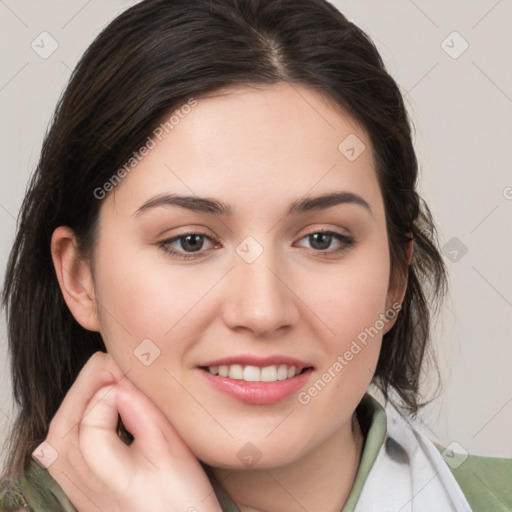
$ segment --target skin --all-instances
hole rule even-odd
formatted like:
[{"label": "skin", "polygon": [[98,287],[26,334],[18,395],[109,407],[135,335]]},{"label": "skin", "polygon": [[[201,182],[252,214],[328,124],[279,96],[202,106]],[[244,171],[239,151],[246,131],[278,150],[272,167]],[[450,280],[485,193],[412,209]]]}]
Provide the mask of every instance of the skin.
[{"label": "skin", "polygon": [[[306,361],[315,368],[303,390],[307,390],[351,345],[359,333],[372,326],[395,303],[401,303],[407,282],[390,280],[390,261],[383,200],[377,179],[369,136],[352,118],[317,93],[299,86],[281,85],[227,90],[224,94],[202,99],[145,157],[102,202],[93,263],[79,257],[73,232],[62,225],[52,237],[52,253],[59,283],[70,310],[83,327],[101,332],[109,353],[84,378],[92,391],[67,400],[91,403],[91,394],[107,388],[96,376],[108,366],[112,382],[129,381],[127,393],[140,393],[139,400],[170,433],[162,442],[188,447],[192,454],[182,453],[181,465],[196,457],[206,463],[243,512],[314,510],[339,511],[349,495],[357,471],[364,440],[360,431],[352,432],[352,417],[374,374],[383,335],[393,326],[393,319],[306,405],[299,402],[296,394],[274,405],[246,405],[210,387],[197,367],[206,361],[238,354],[267,355],[284,354]],[[214,198],[232,206],[234,217],[192,211],[176,206],[159,206],[134,214],[146,201],[164,192]],[[286,215],[292,201],[338,191],[349,191],[364,198],[372,212],[357,204],[346,203],[303,214]],[[84,463],[95,475],[116,473],[108,463],[122,449],[114,441],[99,436],[92,445],[112,448],[112,457],[99,461],[85,452]],[[208,235],[197,253],[176,239],[168,245],[182,254],[193,254],[187,261],[165,252],[160,242],[192,232]],[[345,251],[333,252],[345,244],[334,237],[325,250],[309,236],[324,228],[356,240]],[[367,147],[353,162],[338,150],[339,143],[354,133]],[[149,366],[143,365],[133,352],[147,338],[161,353]],[[249,264],[235,250],[250,235],[264,252]],[[261,458],[250,468],[236,454],[249,442],[256,446]],[[117,404],[114,398],[92,427],[101,430],[109,420],[112,432]],[[63,411],[54,423],[55,428],[82,421],[84,405],[71,418]],[[48,469],[68,493],[77,496],[55,465]],[[141,446],[150,426],[142,426],[138,434]],[[202,479],[203,489],[190,490],[204,498],[208,486]],[[190,474],[200,475],[201,470],[194,466]],[[165,449],[155,459],[167,457]]]}]

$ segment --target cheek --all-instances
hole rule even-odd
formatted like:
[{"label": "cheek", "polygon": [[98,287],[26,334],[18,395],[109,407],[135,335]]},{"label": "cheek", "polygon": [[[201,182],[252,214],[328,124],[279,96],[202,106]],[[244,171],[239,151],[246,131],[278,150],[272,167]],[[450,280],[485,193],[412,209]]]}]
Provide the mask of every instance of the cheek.
[{"label": "cheek", "polygon": [[319,382],[310,390],[306,390],[303,403],[307,402],[314,413],[327,415],[332,425],[338,424],[341,420],[348,403],[355,407],[372,379],[381,349],[383,326],[388,325],[381,320],[385,311],[389,277],[389,259],[387,251],[387,241],[384,236],[380,243],[373,243],[360,252],[355,252],[338,266],[335,272],[329,271],[327,278],[322,280],[308,278],[308,287],[312,308],[321,321],[316,320],[316,325],[324,325],[319,329],[326,334],[319,338],[326,355],[318,372]]},{"label": "cheek", "polygon": [[[130,252],[129,245],[121,244],[118,236],[116,245],[105,243],[100,246],[96,259],[95,280],[97,299],[100,312],[101,332],[108,350],[114,355],[123,351],[129,353],[144,339],[158,337],[163,323],[171,321],[171,315],[166,319],[166,312],[173,311],[169,303],[173,301],[172,293],[168,293],[164,296],[162,283],[157,280],[157,273],[153,267],[145,264],[134,251]],[[123,251],[118,249],[123,246],[129,248]]]},{"label": "cheek", "polygon": [[161,352],[160,362],[166,359],[170,366],[180,358],[170,357],[170,343],[174,356],[186,351],[192,337],[199,335],[200,323],[196,325],[198,306],[207,291],[212,288],[218,278],[211,272],[194,275],[179,265],[167,265],[165,259],[152,250],[128,249],[121,251],[117,247],[131,247],[120,243],[115,246],[105,244],[98,254],[95,274],[97,295],[100,310],[101,332],[108,350],[125,371],[138,364],[134,357],[134,352],[144,339],[150,339]]},{"label": "cheek", "polygon": [[313,311],[324,323],[331,338],[337,341],[341,348],[368,328],[373,327],[385,311],[389,277],[389,261],[386,251],[375,250],[351,255],[345,262],[337,267],[335,271],[329,270],[322,280],[318,275],[315,280],[310,277],[303,278],[304,288],[303,294],[307,292],[308,303]]},{"label": "cheek", "polygon": [[316,320],[316,324],[325,335],[318,338],[325,353],[322,363],[311,386],[304,389],[299,396],[299,402],[310,417],[320,417],[326,427],[322,434],[328,435],[347,418],[355,408],[372,380],[381,348],[383,325],[382,316],[385,312],[389,273],[389,260],[385,251],[375,249],[375,251],[361,252],[356,259],[352,260],[345,265],[340,265],[336,273],[331,272],[322,287],[317,280],[308,279],[309,293],[315,312],[322,321]]}]

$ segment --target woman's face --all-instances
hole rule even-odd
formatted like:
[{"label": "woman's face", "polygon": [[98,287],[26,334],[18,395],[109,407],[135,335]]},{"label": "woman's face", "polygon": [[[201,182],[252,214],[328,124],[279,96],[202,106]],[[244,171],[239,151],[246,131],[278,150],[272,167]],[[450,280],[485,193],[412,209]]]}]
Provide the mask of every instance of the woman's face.
[{"label": "woman's face", "polygon": [[[383,335],[394,322],[382,320],[397,298],[389,287],[390,267],[384,209],[368,136],[350,117],[326,103],[318,94],[301,87],[282,84],[270,87],[234,89],[227,95],[197,100],[193,107],[181,109],[170,125],[154,134],[147,153],[102,202],[93,272],[100,330],[109,352],[129,378],[159,406],[198,458],[216,467],[244,467],[251,456],[263,467],[287,464],[308,453],[334,433],[350,425],[351,416],[374,374]],[[317,200],[330,194],[340,194],[337,199]],[[303,368],[303,374],[289,378]]]}]

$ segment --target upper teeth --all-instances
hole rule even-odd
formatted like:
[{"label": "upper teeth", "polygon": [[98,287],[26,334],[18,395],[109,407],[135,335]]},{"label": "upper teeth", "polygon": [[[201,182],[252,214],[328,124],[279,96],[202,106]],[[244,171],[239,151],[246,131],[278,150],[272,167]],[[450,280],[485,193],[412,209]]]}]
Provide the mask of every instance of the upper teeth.
[{"label": "upper teeth", "polygon": [[236,364],[232,365],[211,366],[207,370],[212,374],[250,382],[274,382],[278,380],[284,380],[298,375],[301,371],[294,366],[290,366],[283,364],[277,366],[275,365],[261,368],[254,366],[244,366]]}]

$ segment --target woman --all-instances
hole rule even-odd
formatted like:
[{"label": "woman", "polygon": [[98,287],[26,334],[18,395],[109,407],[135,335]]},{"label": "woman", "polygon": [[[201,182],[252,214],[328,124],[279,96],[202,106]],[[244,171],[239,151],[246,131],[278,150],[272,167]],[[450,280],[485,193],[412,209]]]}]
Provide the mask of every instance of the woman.
[{"label": "woman", "polygon": [[[7,308],[14,391],[20,411],[12,431],[1,500],[2,510],[37,510],[324,511],[503,510],[512,504],[505,477],[511,461],[471,457],[456,469],[442,458],[443,449],[410,427],[404,415],[387,413],[366,390],[374,383],[398,409],[414,416],[422,405],[419,392],[420,371],[429,348],[431,308],[445,292],[446,277],[431,214],[416,192],[417,164],[402,96],[369,38],[325,1],[146,0],[124,12],[98,36],[79,63],[59,104],[22,209],[22,217],[6,275],[4,302]],[[498,474],[483,491],[474,484],[481,469]]]}]

